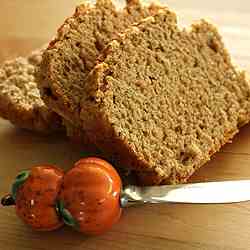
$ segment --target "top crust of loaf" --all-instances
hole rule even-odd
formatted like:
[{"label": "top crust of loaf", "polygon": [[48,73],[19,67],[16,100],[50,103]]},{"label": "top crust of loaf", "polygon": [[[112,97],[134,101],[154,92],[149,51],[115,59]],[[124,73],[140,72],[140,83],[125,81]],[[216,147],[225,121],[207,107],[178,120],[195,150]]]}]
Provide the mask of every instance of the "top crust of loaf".
[{"label": "top crust of loaf", "polygon": [[84,4],[78,7],[74,15],[66,20],[64,24],[59,29],[56,39],[51,42],[44,54],[40,69],[37,75],[42,95],[43,98],[50,108],[54,110],[62,116],[71,121],[79,117],[79,103],[81,99],[81,93],[85,83],[87,75],[95,65],[99,54],[112,39],[116,38],[119,32],[123,31],[133,23],[153,14],[164,7],[153,4],[149,6],[142,6],[139,1],[135,0],[127,1],[127,5],[124,9],[120,10],[115,7],[111,0],[97,0],[96,5]]},{"label": "top crust of loaf", "polygon": [[116,154],[120,161],[128,167],[143,171],[149,172],[149,177],[153,171],[155,177],[149,179],[150,184],[185,182],[199,167],[209,160],[211,155],[217,151],[237,133],[239,127],[250,121],[250,84],[245,72],[236,70],[216,28],[211,24],[203,20],[195,24],[188,30],[182,30],[177,26],[175,14],[163,9],[159,14],[146,19],[137,25],[129,29],[117,40],[110,43],[101,56],[103,62],[96,66],[89,76],[87,83],[82,91],[81,110],[80,118],[74,120],[86,130],[90,138],[110,154]]},{"label": "top crust of loaf", "polygon": [[0,69],[0,115],[2,118],[10,120],[13,124],[19,127],[44,133],[49,133],[57,130],[61,130],[61,120],[57,114],[48,109],[42,100],[34,76],[36,67],[40,65],[43,49],[32,52],[27,58],[21,57],[4,62]]}]

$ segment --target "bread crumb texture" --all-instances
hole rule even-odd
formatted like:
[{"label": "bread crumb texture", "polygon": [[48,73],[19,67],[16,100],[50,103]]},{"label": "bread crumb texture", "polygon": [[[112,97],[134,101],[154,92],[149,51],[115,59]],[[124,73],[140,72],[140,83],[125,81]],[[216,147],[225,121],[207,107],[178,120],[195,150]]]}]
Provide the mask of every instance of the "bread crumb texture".
[{"label": "bread crumb texture", "polygon": [[0,115],[2,118],[10,120],[16,126],[27,129],[45,133],[53,132],[61,129],[61,120],[57,114],[49,110],[41,98],[40,93],[35,78],[35,73],[36,67],[38,67],[41,61],[43,49],[32,52],[27,58],[21,57],[7,61],[3,63],[0,68]]},{"label": "bread crumb texture", "polygon": [[239,128],[248,122],[250,118],[250,90],[249,79],[244,71],[239,71],[233,66],[229,55],[216,28],[211,24],[203,20],[192,25],[189,30],[178,28],[175,14],[165,8],[154,16],[146,19],[128,30],[115,41],[111,42],[101,57],[103,61],[91,72],[82,91],[79,92],[81,101],[79,108],[80,112],[80,118],[74,120],[87,131],[89,138],[115,158],[125,167],[131,168],[138,172],[143,184],[183,183],[217,151],[237,133]]},{"label": "bread crumb texture", "polygon": [[148,6],[143,6],[136,0],[127,1],[127,6],[123,9],[117,9],[111,0],[97,0],[96,5],[84,4],[78,6],[73,16],[67,19],[63,25],[59,28],[57,36],[50,44],[48,49],[44,53],[40,69],[38,73],[39,83],[43,99],[48,105],[52,109],[70,121],[79,116],[79,106],[83,89],[85,84],[87,75],[94,67],[101,52],[110,41],[118,37],[118,32],[122,32],[132,24],[141,20],[157,12],[161,7],[155,4]]}]

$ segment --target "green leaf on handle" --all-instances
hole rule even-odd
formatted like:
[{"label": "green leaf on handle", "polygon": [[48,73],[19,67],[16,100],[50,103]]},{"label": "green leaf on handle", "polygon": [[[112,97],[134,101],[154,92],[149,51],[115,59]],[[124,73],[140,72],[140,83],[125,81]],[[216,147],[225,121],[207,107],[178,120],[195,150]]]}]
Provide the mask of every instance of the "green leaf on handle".
[{"label": "green leaf on handle", "polygon": [[25,170],[21,172],[16,176],[16,177],[14,182],[12,186],[11,193],[12,196],[14,200],[16,200],[16,196],[18,188],[26,181],[30,174],[30,171],[29,170]]},{"label": "green leaf on handle", "polygon": [[78,223],[77,222],[71,214],[64,206],[64,205],[63,201],[58,201],[56,207],[57,211],[62,218],[65,224],[74,228],[77,228],[78,227]]}]

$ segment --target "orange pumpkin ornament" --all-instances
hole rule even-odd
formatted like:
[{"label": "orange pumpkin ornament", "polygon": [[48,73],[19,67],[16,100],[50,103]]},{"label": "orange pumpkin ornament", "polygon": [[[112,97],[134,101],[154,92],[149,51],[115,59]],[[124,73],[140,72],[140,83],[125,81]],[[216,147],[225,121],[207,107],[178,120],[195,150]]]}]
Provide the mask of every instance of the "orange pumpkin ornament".
[{"label": "orange pumpkin ornament", "polygon": [[56,207],[56,203],[59,191],[60,191],[64,173],[62,170],[55,166],[47,165],[43,165],[41,166],[35,166],[29,170],[23,171],[16,177],[15,181],[12,186],[12,190],[11,195],[6,196],[2,200],[2,205],[15,205],[17,214],[26,224],[30,225],[33,229],[41,231],[50,231],[58,228],[62,226],[63,222],[57,212]]},{"label": "orange pumpkin ornament", "polygon": [[86,158],[77,162],[73,168],[64,175],[63,182],[59,196],[59,211],[63,218],[65,223],[76,228],[81,232],[88,235],[98,235],[110,229],[119,219],[121,214],[120,199],[120,195],[122,187],[122,183],[120,178],[115,169],[107,162],[98,158]]}]

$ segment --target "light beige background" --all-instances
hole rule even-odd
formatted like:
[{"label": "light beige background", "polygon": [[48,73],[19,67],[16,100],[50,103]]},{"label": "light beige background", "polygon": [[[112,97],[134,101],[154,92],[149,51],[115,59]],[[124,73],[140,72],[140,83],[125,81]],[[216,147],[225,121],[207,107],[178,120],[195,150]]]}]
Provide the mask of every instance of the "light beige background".
[{"label": "light beige background", "polygon": [[[0,209],[0,250],[24,250],[28,249],[41,250],[126,250],[189,250],[193,249],[212,250],[246,250],[250,249],[250,203],[207,206],[195,205],[160,205],[132,208],[125,211],[119,224],[114,227],[112,231],[102,236],[94,238],[87,238],[69,229],[64,229],[51,233],[38,233],[32,231],[18,220],[12,208]],[[19,55],[24,55],[32,49],[39,47],[53,37],[57,28],[67,16],[73,12],[75,4],[81,2],[77,0],[62,0],[58,1],[48,0],[1,0],[0,11],[0,61]],[[59,164],[66,169],[71,167],[74,161],[81,157],[82,153],[80,147],[70,144],[61,134],[48,138],[22,131],[16,130],[6,121],[0,120],[0,196],[8,192],[10,183],[18,171],[34,164],[45,163]],[[187,24],[201,17],[205,17],[217,23],[223,35],[227,46],[238,64],[250,70],[250,2],[246,0],[237,1],[217,0],[204,1],[196,0],[168,0],[167,4],[178,11],[181,24]],[[250,126],[246,126],[235,139],[231,145],[227,145],[221,152],[217,154],[209,164],[198,172],[192,181],[205,181],[237,179],[250,179]]]}]

